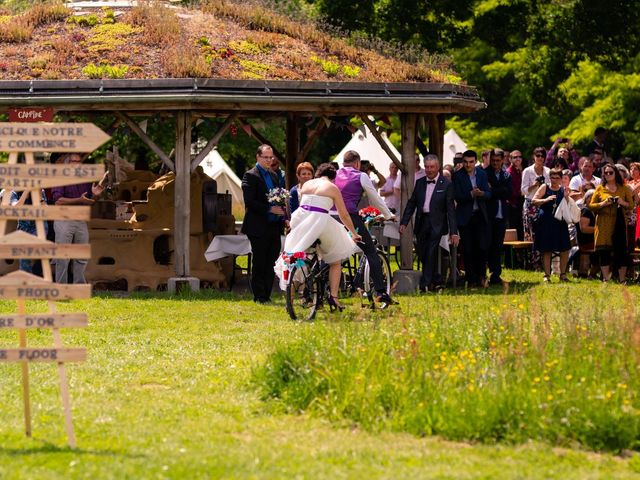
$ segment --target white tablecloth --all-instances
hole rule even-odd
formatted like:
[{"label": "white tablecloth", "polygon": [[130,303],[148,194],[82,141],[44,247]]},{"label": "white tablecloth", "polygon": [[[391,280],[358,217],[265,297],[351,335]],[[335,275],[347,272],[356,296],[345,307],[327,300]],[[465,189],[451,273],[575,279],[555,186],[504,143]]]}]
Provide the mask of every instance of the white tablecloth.
[{"label": "white tablecloth", "polygon": [[214,261],[228,256],[237,255],[246,255],[252,252],[250,242],[247,236],[243,234],[238,235],[216,235],[204,254],[207,261]]}]

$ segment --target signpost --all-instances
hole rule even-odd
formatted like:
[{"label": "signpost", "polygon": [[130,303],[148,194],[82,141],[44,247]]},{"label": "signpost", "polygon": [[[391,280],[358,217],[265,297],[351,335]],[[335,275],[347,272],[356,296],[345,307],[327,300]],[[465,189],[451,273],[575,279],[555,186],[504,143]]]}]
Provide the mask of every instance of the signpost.
[{"label": "signpost", "polygon": [[[0,298],[16,300],[17,314],[0,314],[0,329],[17,329],[19,333],[19,348],[0,348],[0,362],[21,362],[25,427],[26,435],[31,437],[31,414],[29,386],[29,362],[56,362],[58,369],[65,424],[69,446],[75,449],[76,443],[72,422],[70,398],[65,363],[86,360],[85,348],[68,348],[64,346],[59,328],[82,328],[87,326],[87,315],[83,313],[57,313],[55,301],[91,297],[91,286],[87,284],[54,284],[50,258],[90,258],[90,245],[68,244],[56,244],[46,240],[44,224],[45,220],[90,220],[90,208],[85,206],[41,206],[41,188],[99,181],[104,173],[104,165],[52,165],[35,163],[33,152],[90,152],[108,140],[108,136],[92,123],[17,123],[22,122],[39,122],[53,119],[53,110],[36,108],[12,109],[9,123],[0,123],[0,151],[9,152],[9,163],[0,165],[0,188],[7,189],[0,203],[0,258],[41,260],[43,277],[20,271],[10,273],[0,278]],[[27,348],[27,331],[35,328],[52,330],[53,347]],[[7,220],[35,220],[37,236],[18,231],[6,235]],[[26,314],[26,300],[47,300],[48,313]],[[24,192],[17,205],[10,205],[10,190]],[[24,153],[25,163],[18,163],[19,153]],[[31,205],[22,204],[30,194]]]}]

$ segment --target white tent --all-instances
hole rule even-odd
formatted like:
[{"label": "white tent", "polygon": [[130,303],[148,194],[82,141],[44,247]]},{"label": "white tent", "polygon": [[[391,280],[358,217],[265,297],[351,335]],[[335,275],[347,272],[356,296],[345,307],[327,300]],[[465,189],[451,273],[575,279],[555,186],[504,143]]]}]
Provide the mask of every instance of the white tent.
[{"label": "white tent", "polygon": [[461,138],[454,129],[450,129],[450,130],[446,132],[444,136],[443,153],[443,165],[453,165],[453,158],[457,152],[463,152],[467,150],[467,145]]},{"label": "white tent", "polygon": [[[357,152],[362,160],[369,160],[386,179],[389,175],[389,165],[392,161],[375,138],[366,125],[362,125],[353,135],[352,138],[334,158],[341,166],[344,154],[347,150],[353,150]],[[396,155],[398,159],[401,159],[401,155],[393,145],[387,138],[385,133],[380,133],[383,139],[392,152]]]},{"label": "white tent", "polygon": [[229,192],[232,196],[232,202],[242,204],[244,204],[241,186],[241,181],[221,156],[215,147],[211,151],[200,164],[206,174],[217,182],[217,192],[222,193]]}]

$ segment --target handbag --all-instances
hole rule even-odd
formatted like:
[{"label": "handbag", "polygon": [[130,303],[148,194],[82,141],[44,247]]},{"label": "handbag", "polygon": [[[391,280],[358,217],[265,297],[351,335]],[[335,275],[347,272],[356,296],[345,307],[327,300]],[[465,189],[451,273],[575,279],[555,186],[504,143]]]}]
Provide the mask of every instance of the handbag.
[{"label": "handbag", "polygon": [[564,221],[568,224],[574,224],[579,222],[581,213],[579,208],[574,200],[570,198],[563,197],[560,203],[555,211],[554,217],[559,221]]}]

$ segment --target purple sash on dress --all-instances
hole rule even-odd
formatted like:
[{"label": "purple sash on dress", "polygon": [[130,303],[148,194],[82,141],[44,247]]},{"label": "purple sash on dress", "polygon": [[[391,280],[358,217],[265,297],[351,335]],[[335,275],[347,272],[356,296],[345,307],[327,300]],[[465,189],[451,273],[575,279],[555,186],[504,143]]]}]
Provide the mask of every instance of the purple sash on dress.
[{"label": "purple sash on dress", "polygon": [[328,213],[328,210],[322,208],[309,205],[300,205],[300,207],[298,207],[308,211],[322,213]]}]

